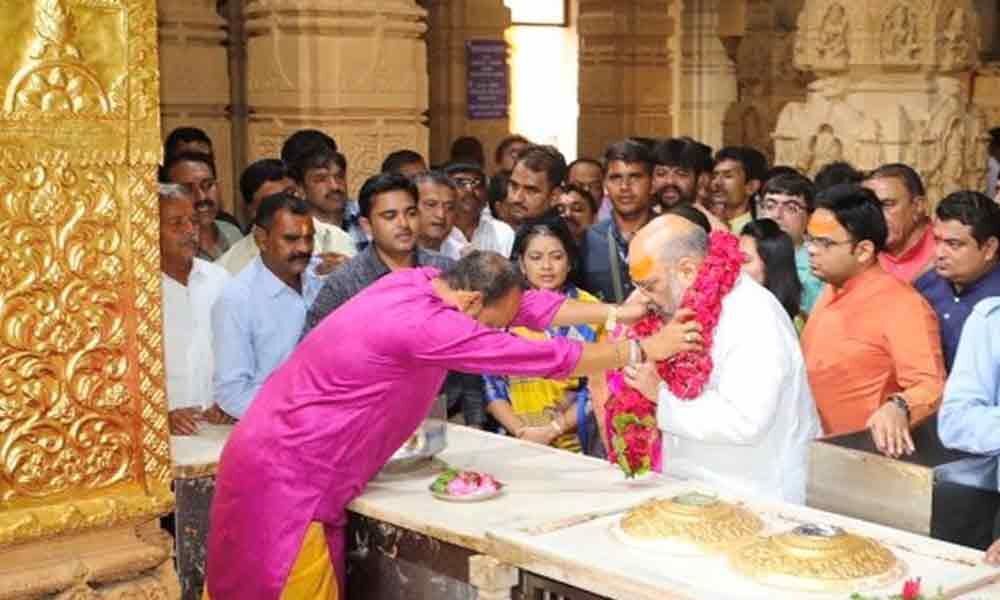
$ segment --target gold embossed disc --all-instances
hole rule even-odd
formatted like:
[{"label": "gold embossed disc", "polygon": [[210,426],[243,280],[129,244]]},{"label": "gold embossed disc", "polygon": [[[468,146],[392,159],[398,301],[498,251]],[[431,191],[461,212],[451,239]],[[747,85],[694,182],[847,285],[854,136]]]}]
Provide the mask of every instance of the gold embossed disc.
[{"label": "gold embossed disc", "polygon": [[837,527],[821,525],[804,525],[792,531],[768,537],[744,546],[732,554],[731,561],[736,570],[765,584],[802,591],[854,590],[885,585],[903,576],[903,566],[890,551],[876,541],[869,538],[848,533]]},{"label": "gold embossed disc", "polygon": [[620,521],[618,528],[626,543],[637,542],[648,547],[653,543],[665,551],[693,551],[701,553],[719,550],[746,539],[760,532],[764,524],[754,514],[739,506],[721,501],[714,496],[694,492],[664,499],[654,499],[646,502],[629,511]]}]

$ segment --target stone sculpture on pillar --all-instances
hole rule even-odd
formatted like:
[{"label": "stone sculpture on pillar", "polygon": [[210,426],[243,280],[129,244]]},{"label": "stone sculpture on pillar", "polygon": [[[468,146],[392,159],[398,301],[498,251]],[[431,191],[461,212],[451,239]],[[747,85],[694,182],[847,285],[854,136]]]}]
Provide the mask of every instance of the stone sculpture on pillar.
[{"label": "stone sculpture on pillar", "polygon": [[985,172],[986,126],[982,113],[972,105],[961,79],[976,67],[980,39],[978,20],[970,0],[901,0],[875,3],[841,0],[807,0],[799,17],[794,64],[801,70],[814,72],[818,79],[810,85],[806,103],[790,103],[781,113],[774,133],[775,163],[793,166],[811,175],[831,160],[846,160],[865,170],[886,162],[904,162],[914,166],[923,174],[932,202],[957,189],[980,189]]}]

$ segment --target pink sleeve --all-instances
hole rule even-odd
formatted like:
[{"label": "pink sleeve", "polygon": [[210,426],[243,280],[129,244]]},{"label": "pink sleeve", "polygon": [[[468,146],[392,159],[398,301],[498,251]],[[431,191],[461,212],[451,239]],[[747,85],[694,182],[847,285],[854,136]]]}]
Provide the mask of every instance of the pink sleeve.
[{"label": "pink sleeve", "polygon": [[564,295],[549,291],[529,290],[523,293],[519,310],[512,321],[511,326],[519,326],[538,331],[543,331],[549,327],[556,314],[566,299]]},{"label": "pink sleeve", "polygon": [[[503,331],[486,327],[469,317],[455,310],[442,310],[422,321],[407,337],[411,358],[420,363],[472,374],[530,376],[557,379],[569,377],[579,361],[582,350],[581,343],[562,337],[542,341],[525,339]],[[548,315],[553,314],[558,307],[549,302]],[[542,319],[546,313],[542,312],[537,318]]]}]

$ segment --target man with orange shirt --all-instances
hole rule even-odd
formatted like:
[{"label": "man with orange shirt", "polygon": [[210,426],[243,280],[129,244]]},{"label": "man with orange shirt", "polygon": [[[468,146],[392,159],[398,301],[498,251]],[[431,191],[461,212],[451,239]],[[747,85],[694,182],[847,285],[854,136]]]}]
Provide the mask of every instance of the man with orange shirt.
[{"label": "man with orange shirt", "polygon": [[884,271],[877,258],[885,246],[889,232],[879,200],[870,189],[845,183],[829,188],[819,198],[805,235],[812,272],[827,284],[804,329],[802,342],[810,382],[825,434],[832,436],[869,428],[879,450],[893,458],[915,450],[909,428],[931,415],[940,403],[945,377],[938,325],[933,311],[915,289]]},{"label": "man with orange shirt", "polygon": [[888,229],[888,234],[884,250],[879,253],[878,259],[883,269],[904,282],[911,283],[933,267],[936,246],[928,212],[928,206],[925,189],[921,179],[914,169],[902,163],[893,163],[880,166],[861,184],[875,193],[881,205]]}]

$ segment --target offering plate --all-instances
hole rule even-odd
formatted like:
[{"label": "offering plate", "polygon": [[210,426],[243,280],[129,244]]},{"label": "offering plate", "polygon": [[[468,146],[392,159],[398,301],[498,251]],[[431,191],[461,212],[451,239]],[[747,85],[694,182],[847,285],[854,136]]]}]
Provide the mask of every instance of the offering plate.
[{"label": "offering plate", "polygon": [[790,531],[758,540],[740,548],[731,555],[732,566],[741,573],[767,585],[804,592],[861,591],[890,585],[905,575],[905,567],[889,550],[873,539],[849,533],[836,526],[807,524]]},{"label": "offering plate", "polygon": [[722,501],[713,495],[691,492],[668,498],[656,498],[645,502],[627,512],[612,528],[612,534],[624,544],[638,548],[678,555],[696,555],[725,551],[750,539],[763,529],[763,523],[757,516],[743,507]]}]

